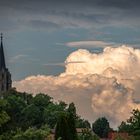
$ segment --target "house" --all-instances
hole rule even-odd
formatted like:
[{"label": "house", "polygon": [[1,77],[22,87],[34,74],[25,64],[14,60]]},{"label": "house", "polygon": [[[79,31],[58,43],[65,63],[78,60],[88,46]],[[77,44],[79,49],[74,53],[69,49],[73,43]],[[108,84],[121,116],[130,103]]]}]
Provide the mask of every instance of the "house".
[{"label": "house", "polygon": [[124,132],[109,132],[108,137],[108,139],[106,140],[114,140],[119,137],[125,140],[129,140],[131,138],[128,133]]}]

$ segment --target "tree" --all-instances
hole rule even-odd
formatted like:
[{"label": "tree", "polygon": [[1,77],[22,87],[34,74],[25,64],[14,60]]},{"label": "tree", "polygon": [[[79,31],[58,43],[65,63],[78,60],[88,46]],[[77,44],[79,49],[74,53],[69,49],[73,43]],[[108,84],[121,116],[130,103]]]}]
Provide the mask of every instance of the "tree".
[{"label": "tree", "polygon": [[129,119],[125,122],[122,122],[120,126],[118,127],[119,129],[119,131],[123,132],[127,132],[134,137],[134,140],[139,140],[140,138],[140,111],[138,109],[134,109],[131,113],[132,114]]},{"label": "tree", "polygon": [[46,123],[50,126],[49,127],[53,129],[54,128],[56,124],[60,113],[65,112],[67,111],[65,111],[67,106],[64,102],[59,102],[61,103],[51,103],[45,108],[44,113],[44,117],[43,115],[45,123]]},{"label": "tree", "polygon": [[76,140],[77,140],[77,135],[75,123],[75,119],[73,115],[74,114],[69,113],[68,118],[68,122],[70,134],[71,139]]},{"label": "tree", "polygon": [[109,130],[110,132],[110,128],[108,120],[104,117],[102,118],[100,118],[95,121],[92,125],[92,128],[95,133],[100,137],[102,138],[106,138],[108,135]]},{"label": "tree", "polygon": [[131,116],[130,117],[127,121],[127,122],[131,127],[131,132],[130,133],[136,137],[134,138],[140,138],[140,112],[137,108],[136,110],[134,109],[131,114],[133,115]]},{"label": "tree", "polygon": [[41,93],[39,94],[38,94],[32,99],[32,103],[41,108],[43,108],[49,105],[50,102],[51,104],[51,99],[53,99],[49,96]]},{"label": "tree", "polygon": [[75,122],[77,114],[76,116],[76,109],[74,103],[70,103],[68,109],[68,123],[70,128],[69,128],[71,132],[71,139],[76,140],[77,139],[77,135]]},{"label": "tree", "polygon": [[[0,128],[3,129],[1,127],[10,120],[10,117],[5,110],[6,104],[7,106],[7,101],[5,100],[0,99]],[[1,133],[1,132],[0,131],[0,133]]]},{"label": "tree", "polygon": [[118,127],[118,131],[121,132],[126,132],[130,133],[132,130],[132,126],[129,124],[123,121],[122,121],[121,125]]},{"label": "tree", "polygon": [[127,120],[128,123],[132,125],[135,130],[140,129],[140,112],[137,108],[136,110],[134,109],[131,114],[133,115]]},{"label": "tree", "polygon": [[99,140],[99,137],[97,135],[93,134],[93,132],[89,129],[87,128],[82,130],[82,134],[79,135],[79,139],[82,140]]},{"label": "tree", "polygon": [[13,140],[43,140],[49,136],[50,132],[50,131],[47,125],[44,126],[39,129],[35,128],[28,128],[25,132],[21,131],[19,131],[14,137],[13,135]]},{"label": "tree", "polygon": [[74,103],[70,103],[68,108],[68,112],[74,116],[72,117],[76,117],[76,109]]},{"label": "tree", "polygon": [[7,103],[7,105],[5,109],[8,114],[9,114],[10,118],[11,118],[9,124],[10,122],[9,126],[13,127],[12,128],[17,126],[18,124],[19,126],[20,119],[22,115],[21,113],[24,108],[26,107],[26,103],[25,103],[24,99],[19,96],[14,95],[10,95],[6,97]]},{"label": "tree", "polygon": [[68,122],[68,118],[67,114],[63,113],[61,113],[58,119],[55,131],[55,140],[58,140],[56,139],[61,138],[61,140],[70,140],[70,135]]},{"label": "tree", "polygon": [[76,121],[76,128],[91,128],[90,123],[86,120],[83,119],[78,116],[77,117],[75,121]]},{"label": "tree", "polygon": [[81,117],[77,115],[76,112],[76,108],[74,104],[75,103],[70,103],[68,109],[67,110],[72,116],[73,114],[73,116],[75,120],[75,127],[78,128],[90,128],[90,123],[86,120],[79,118]]},{"label": "tree", "polygon": [[[23,92],[25,93],[18,92],[14,89],[10,89],[12,90],[6,92],[6,93],[1,94],[0,103],[0,140],[5,140],[9,139],[14,140],[18,140],[43,139],[42,134],[44,135],[45,131],[41,129],[43,126],[47,124],[49,128],[55,128],[56,125],[56,130],[57,138],[61,137],[62,135],[62,140],[77,140],[76,126],[75,123],[82,127],[84,126],[86,127],[90,124],[86,121],[80,118],[76,113],[76,109],[74,103],[69,104],[69,106],[64,102],[61,101],[56,103],[50,100],[53,99],[49,96],[41,93],[36,95],[35,97],[30,94]],[[63,129],[58,129],[58,128],[62,128]]]},{"label": "tree", "polygon": [[77,140],[77,134],[75,126],[75,121],[73,115],[69,113],[61,113],[58,119],[55,131],[55,140],[58,140],[56,139],[61,138],[61,140]]},{"label": "tree", "polygon": [[40,109],[40,108],[33,104],[29,105],[25,108],[22,110],[22,115],[21,120],[23,128],[25,129],[29,127],[34,127],[32,126],[36,127],[34,126],[39,127],[41,126],[43,121],[42,118],[42,113]]}]

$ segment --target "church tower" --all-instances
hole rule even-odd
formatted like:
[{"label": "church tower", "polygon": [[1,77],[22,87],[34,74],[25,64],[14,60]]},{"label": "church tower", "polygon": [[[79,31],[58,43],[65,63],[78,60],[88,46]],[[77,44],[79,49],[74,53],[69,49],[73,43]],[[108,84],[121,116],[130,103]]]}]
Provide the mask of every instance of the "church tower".
[{"label": "church tower", "polygon": [[5,59],[3,45],[3,37],[1,33],[1,37],[0,38],[1,38],[0,49],[0,92],[4,92],[9,90],[10,89],[12,84],[11,75],[8,69],[6,68]]}]

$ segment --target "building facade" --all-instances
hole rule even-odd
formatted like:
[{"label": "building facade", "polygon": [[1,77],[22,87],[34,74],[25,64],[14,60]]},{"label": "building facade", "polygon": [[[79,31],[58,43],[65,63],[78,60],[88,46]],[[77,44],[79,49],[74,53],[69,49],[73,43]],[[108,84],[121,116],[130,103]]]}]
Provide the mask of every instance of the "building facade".
[{"label": "building facade", "polygon": [[12,84],[11,75],[8,69],[6,68],[5,59],[3,45],[3,37],[1,33],[1,37],[0,38],[1,38],[0,49],[0,92],[4,92],[9,90],[10,89]]}]

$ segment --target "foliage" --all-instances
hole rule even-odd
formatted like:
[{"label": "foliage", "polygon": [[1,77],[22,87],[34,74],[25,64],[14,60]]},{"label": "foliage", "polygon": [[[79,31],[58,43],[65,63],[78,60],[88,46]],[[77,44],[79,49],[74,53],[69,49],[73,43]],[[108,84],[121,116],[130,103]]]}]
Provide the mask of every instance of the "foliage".
[{"label": "foliage", "polygon": [[117,140],[125,140],[119,136],[118,136],[114,139]]},{"label": "foliage", "polygon": [[0,99],[0,129],[2,126],[3,125],[10,120],[10,118],[6,111],[4,109],[7,104],[7,101],[5,100]]},{"label": "foliage", "polygon": [[100,140],[100,139],[97,135],[93,135],[93,140]]},{"label": "foliage", "polygon": [[134,136],[134,140],[140,140],[140,136]]},{"label": "foliage", "polygon": [[48,136],[50,132],[49,133],[49,128],[46,126],[41,127],[40,129],[34,128],[30,128],[28,129],[24,132],[17,133],[13,138],[13,140],[44,140],[47,136],[48,138]]},{"label": "foliage", "polygon": [[93,132],[95,132],[99,137],[103,138],[107,138],[108,134],[108,133],[110,130],[110,128],[108,120],[104,117],[102,118],[100,118],[95,121],[92,125]]},{"label": "foliage", "polygon": [[126,132],[130,133],[132,129],[132,126],[129,124],[123,121],[119,127],[118,126],[118,131],[121,132]]},{"label": "foliage", "polygon": [[58,119],[59,121],[60,114],[67,114],[67,117],[68,127],[72,129],[69,130],[70,136],[73,132],[73,136],[76,137],[75,123],[79,123],[78,125],[82,126],[88,122],[85,123],[85,120],[81,119],[76,113],[76,109],[73,103],[72,103],[68,106],[65,102],[59,101],[61,102],[54,103],[51,97],[45,94],[40,93],[34,96],[30,95],[32,94],[18,92],[14,89],[10,89],[12,90],[0,94],[1,98],[0,99],[0,140],[14,140],[19,139],[17,140],[32,139],[41,139],[46,135],[46,131],[48,135],[48,131],[47,131],[42,128],[47,125],[50,129],[54,129]]},{"label": "foliage", "polygon": [[83,119],[78,116],[77,115],[76,121],[76,125],[75,123],[76,127],[77,128],[91,128],[90,123],[86,120]]},{"label": "foliage", "polygon": [[66,112],[66,107],[67,105],[62,102],[58,103],[59,104],[55,103],[50,103],[46,109],[45,107],[44,114],[43,115],[45,123],[47,123],[50,127],[51,128],[53,129],[55,126],[60,113],[62,112]]},{"label": "foliage", "polygon": [[[26,104],[24,100],[20,97],[13,95],[9,95],[11,96],[8,96],[6,100],[7,100],[8,104],[7,108],[6,109],[7,113],[9,114],[11,119],[9,123],[10,126],[14,125],[13,126],[15,125],[19,126],[17,125],[19,124],[21,120],[20,119],[22,116],[22,111],[26,106]],[[12,126],[11,128],[13,128]]]},{"label": "foliage", "polygon": [[81,117],[77,115],[76,112],[76,108],[74,104],[75,103],[70,103],[68,108],[68,112],[72,114],[75,120],[75,124],[76,128],[90,128],[90,123],[86,120],[79,118]]},{"label": "foliage", "polygon": [[57,122],[56,128],[55,131],[55,140],[58,140],[56,139],[61,138],[63,140],[69,140],[69,131],[68,120],[68,116],[66,114],[62,113],[59,118]]},{"label": "foliage", "polygon": [[125,122],[122,122],[120,126],[118,127],[120,132],[127,132],[134,137],[134,140],[139,140],[140,138],[140,112],[137,108],[135,111],[135,109],[130,113],[132,114],[129,119]]},{"label": "foliage", "polygon": [[73,117],[76,117],[76,109],[74,103],[70,103],[68,108],[67,111],[71,114],[72,114]]},{"label": "foliage", "polygon": [[68,113],[61,113],[58,119],[55,131],[55,140],[58,140],[56,139],[61,138],[61,140],[77,140],[77,135],[76,131],[75,124],[74,116],[72,114]]},{"label": "foliage", "polygon": [[136,131],[140,130],[140,111],[137,109],[132,111],[132,115],[127,121],[132,127],[134,131]]},{"label": "foliage", "polygon": [[70,138],[74,140],[77,140],[77,134],[75,124],[75,120],[73,115],[69,113],[68,116],[68,122],[70,134]]},{"label": "foliage", "polygon": [[37,126],[35,127],[41,126],[42,122],[41,123],[42,119],[42,112],[41,111],[36,105],[32,104],[30,105],[29,105],[25,108],[22,110],[22,118],[21,116],[22,123],[22,127],[26,129],[31,126]]},{"label": "foliage", "polygon": [[82,134],[79,134],[79,138],[78,136],[79,140],[99,140],[99,137],[97,135],[93,134],[93,132],[87,128],[88,129],[83,129],[82,132]]},{"label": "foliage", "polygon": [[49,104],[50,102],[51,104],[51,99],[53,99],[49,96],[41,93],[39,94],[38,94],[33,98],[32,99],[33,104],[41,108],[44,108],[48,106]]}]

